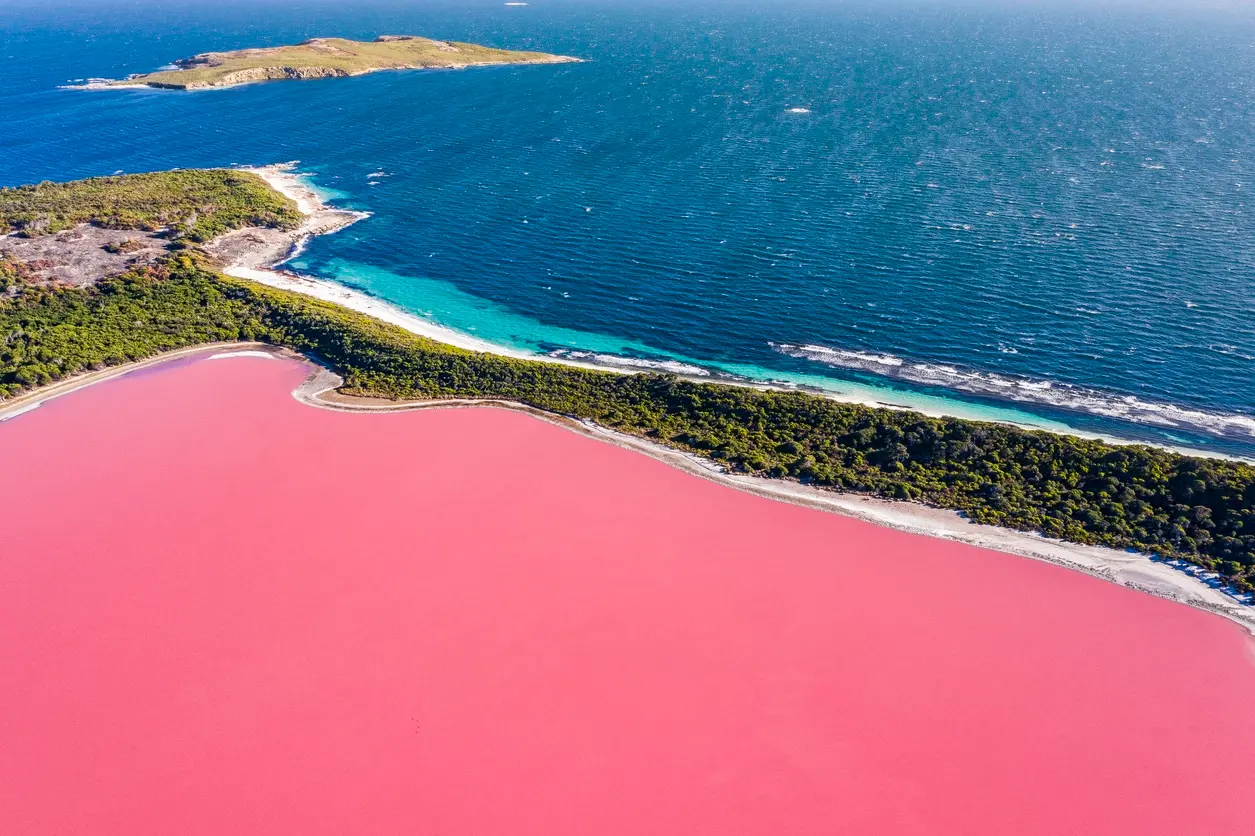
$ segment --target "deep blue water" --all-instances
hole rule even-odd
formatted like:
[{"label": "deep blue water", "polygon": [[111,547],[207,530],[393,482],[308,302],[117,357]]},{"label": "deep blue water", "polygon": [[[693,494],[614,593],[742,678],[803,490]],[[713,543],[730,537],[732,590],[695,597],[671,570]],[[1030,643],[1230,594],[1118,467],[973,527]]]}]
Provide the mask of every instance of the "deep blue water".
[{"label": "deep blue water", "polygon": [[[805,383],[877,400],[1255,456],[1255,222],[1247,200],[1255,190],[1255,9],[1249,4],[1147,8],[1054,2],[741,3],[551,2],[509,8],[500,3],[0,2],[0,185],[141,170],[299,160],[317,183],[373,217],[309,247],[298,267],[359,287],[449,326],[513,347],[679,362],[709,371]],[[368,36],[407,33],[580,55],[590,61],[574,65],[377,74],[356,79],[262,85],[193,94],[147,91],[86,92],[57,89],[70,79],[140,72],[203,50],[286,43],[318,35]]]}]

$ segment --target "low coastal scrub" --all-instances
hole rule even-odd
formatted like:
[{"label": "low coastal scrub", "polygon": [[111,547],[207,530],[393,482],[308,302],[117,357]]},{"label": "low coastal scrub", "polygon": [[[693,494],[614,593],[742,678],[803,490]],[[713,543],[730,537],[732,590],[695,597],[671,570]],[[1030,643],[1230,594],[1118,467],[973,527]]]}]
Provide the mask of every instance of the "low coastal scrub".
[{"label": "low coastal scrub", "polygon": [[1255,590],[1255,468],[1230,461],[1197,459],[1142,446],[1119,446],[1012,427],[851,405],[800,392],[774,392],[695,382],[654,374],[623,375],[470,352],[440,344],[335,305],[215,274],[192,249],[169,260],[86,288],[42,288],[17,283],[0,302],[0,398],[79,372],[146,357],[162,351],[219,340],[260,340],[311,354],[343,375],[348,392],[397,398],[500,398],[583,419],[708,457],[735,471],[890,498],[910,499],[964,512],[979,522],[1038,532],[1074,542],[1143,550],[1205,566],[1242,590]]},{"label": "low coastal scrub", "polygon": [[21,278],[20,274],[25,272],[23,265],[0,258],[0,292],[6,291],[16,286]]},{"label": "low coastal scrub", "polygon": [[171,239],[202,243],[228,231],[253,226],[295,229],[303,219],[293,201],[269,188],[261,178],[249,172],[227,169],[173,171],[101,177],[62,183],[46,182],[12,188],[0,188],[0,234],[15,233],[27,237],[58,232],[85,223],[112,229],[167,230]]}]

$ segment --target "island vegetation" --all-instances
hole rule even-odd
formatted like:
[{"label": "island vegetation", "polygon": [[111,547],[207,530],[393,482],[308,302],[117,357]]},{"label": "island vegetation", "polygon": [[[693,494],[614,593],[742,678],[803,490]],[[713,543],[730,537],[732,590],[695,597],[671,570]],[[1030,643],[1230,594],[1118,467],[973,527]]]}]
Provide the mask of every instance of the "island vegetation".
[{"label": "island vegetation", "polygon": [[[1076,542],[1134,549],[1183,560],[1214,571],[1241,590],[1255,590],[1255,468],[1239,462],[1196,458],[1144,446],[1123,446],[1013,427],[847,404],[803,392],[760,390],[652,374],[621,374],[473,352],[435,342],[339,306],[220,274],[202,250],[190,243],[157,261],[83,288],[31,283],[18,263],[0,265],[0,399],[77,373],[141,359],[163,351],[217,341],[254,340],[284,346],[314,357],[343,376],[348,393],[393,398],[487,398],[517,401],[550,412],[582,419],[709,458],[734,471],[875,496],[912,500],[967,513],[972,519]],[[288,222],[272,199],[256,192],[247,178],[240,180],[237,208],[218,217],[218,224],[242,223],[257,216]],[[54,189],[6,190],[8,217],[27,217]],[[182,216],[174,208],[187,209],[175,186],[187,172],[170,173],[167,203],[155,202],[139,221]],[[95,222],[118,222],[104,193],[95,204],[108,209],[99,219],[66,203],[57,213]],[[12,195],[32,195],[29,206]]]},{"label": "island vegetation", "polygon": [[0,188],[0,234],[12,233],[25,237],[53,234],[84,223],[105,228],[163,232],[170,240],[202,243],[233,229],[249,227],[295,228],[303,219],[294,202],[271,189],[258,175],[233,168],[133,174],[93,178],[64,183],[46,182],[12,188]]},{"label": "island vegetation", "polygon": [[500,49],[468,43],[442,41],[414,36],[383,35],[372,41],[358,41],[340,38],[316,38],[294,45],[206,53],[174,62],[173,68],[108,82],[105,86],[145,86],[168,89],[190,90],[232,86],[268,80],[290,80],[353,76],[381,70],[398,69],[439,69],[501,64],[571,63],[575,58],[538,52]]}]

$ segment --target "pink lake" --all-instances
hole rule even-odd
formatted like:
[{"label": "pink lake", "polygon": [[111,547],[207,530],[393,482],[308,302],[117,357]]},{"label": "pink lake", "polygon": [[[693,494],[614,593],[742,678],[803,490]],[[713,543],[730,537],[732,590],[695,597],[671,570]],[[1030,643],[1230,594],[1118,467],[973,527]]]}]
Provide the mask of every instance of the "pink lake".
[{"label": "pink lake", "polygon": [[748,496],[521,414],[486,408],[366,415],[310,409],[289,396],[307,371],[297,362],[236,357],[174,364],[79,391],[0,425],[0,830],[8,836],[185,834],[502,836],[952,834],[967,836],[1250,834],[1255,781],[1255,665],[1250,638],[1232,622],[1052,566]]}]

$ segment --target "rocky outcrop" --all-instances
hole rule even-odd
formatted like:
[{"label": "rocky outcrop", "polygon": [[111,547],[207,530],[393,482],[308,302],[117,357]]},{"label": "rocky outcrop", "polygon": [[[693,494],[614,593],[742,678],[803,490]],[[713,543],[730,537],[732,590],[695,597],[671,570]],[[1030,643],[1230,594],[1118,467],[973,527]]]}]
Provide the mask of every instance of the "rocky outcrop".
[{"label": "rocky outcrop", "polygon": [[203,89],[213,87],[231,86],[266,80],[293,80],[344,77],[351,75],[348,71],[333,67],[289,66],[251,68],[230,72],[211,82],[168,86],[178,86],[184,89]]}]

